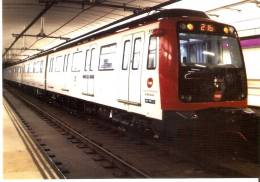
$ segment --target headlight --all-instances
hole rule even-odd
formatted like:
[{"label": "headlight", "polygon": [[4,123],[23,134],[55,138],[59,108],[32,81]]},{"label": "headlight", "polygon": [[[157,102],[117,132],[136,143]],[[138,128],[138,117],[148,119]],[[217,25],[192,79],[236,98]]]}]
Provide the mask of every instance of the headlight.
[{"label": "headlight", "polygon": [[243,99],[246,97],[244,93],[243,92],[240,96],[242,100]]},{"label": "headlight", "polygon": [[192,100],[192,96],[190,95],[181,95],[181,100],[188,102],[191,102]]}]

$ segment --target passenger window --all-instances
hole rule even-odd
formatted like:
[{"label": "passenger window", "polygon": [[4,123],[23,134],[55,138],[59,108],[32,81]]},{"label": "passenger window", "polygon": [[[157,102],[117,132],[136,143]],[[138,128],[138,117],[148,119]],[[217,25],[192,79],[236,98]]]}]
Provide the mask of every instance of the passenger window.
[{"label": "passenger window", "polygon": [[39,71],[39,62],[35,62],[34,67],[34,73],[38,73]]},{"label": "passenger window", "polygon": [[40,73],[41,71],[41,61],[38,61],[37,64],[37,72]]},{"label": "passenger window", "polygon": [[36,69],[35,69],[38,74],[40,71],[40,62],[39,60],[36,64]]},{"label": "passenger window", "polygon": [[30,73],[33,73],[34,71],[34,67],[32,62],[30,65]]},{"label": "passenger window", "polygon": [[157,37],[151,36],[150,38],[149,45],[148,54],[147,69],[154,69],[156,68],[157,60],[156,61],[157,53]]},{"label": "passenger window", "polygon": [[38,64],[37,63],[39,62],[34,62],[33,65],[33,73],[37,73],[37,68]]},{"label": "passenger window", "polygon": [[43,69],[43,59],[40,63],[40,73],[42,73]]},{"label": "passenger window", "polygon": [[85,63],[84,69],[86,72],[88,67],[89,67],[88,63],[89,59],[89,55],[88,54],[89,50],[86,50]]},{"label": "passenger window", "polygon": [[32,67],[33,65],[32,64],[28,64],[28,73],[31,73],[32,71]]},{"label": "passenger window", "polygon": [[56,56],[55,68],[55,72],[60,72],[62,69],[63,65],[63,61],[62,56],[58,56],[57,58]]},{"label": "passenger window", "polygon": [[66,72],[68,71],[68,66],[71,61],[70,62],[71,58],[70,54],[68,54],[67,57]]},{"label": "passenger window", "polygon": [[69,58],[70,58],[70,54],[68,54],[64,56],[64,61],[63,68],[63,72],[67,72],[68,68]]},{"label": "passenger window", "polygon": [[141,42],[141,38],[139,37],[140,38],[136,38],[134,41],[134,47],[133,56],[133,60],[132,69],[136,70],[137,69],[138,69],[140,61],[141,55],[141,48],[142,50]]},{"label": "passenger window", "polygon": [[112,44],[104,46],[101,47],[100,56],[99,66],[99,70],[113,70],[113,61],[117,59],[115,59],[116,53],[116,43],[115,43],[113,44]]},{"label": "passenger window", "polygon": [[53,62],[54,58],[52,58],[50,59],[49,72],[52,72],[53,68]]},{"label": "passenger window", "polygon": [[37,62],[35,62],[31,65],[33,65],[32,70],[33,73],[36,73],[37,71]]},{"label": "passenger window", "polygon": [[33,71],[31,72],[36,73],[38,72],[37,69],[38,64],[37,63],[39,62],[34,62],[33,65]]},{"label": "passenger window", "polygon": [[36,72],[35,71],[36,63],[32,63],[32,73]]},{"label": "passenger window", "polygon": [[91,51],[90,59],[89,68],[90,71],[93,71],[93,61],[97,60],[96,59],[96,49],[94,48],[92,48]]},{"label": "passenger window", "polygon": [[65,55],[64,58],[63,68],[63,72],[65,72],[65,70],[67,62],[67,55]]},{"label": "passenger window", "polygon": [[123,55],[122,68],[123,70],[127,70],[129,62],[130,62],[131,54],[131,47],[130,40],[126,40],[124,43]]},{"label": "passenger window", "polygon": [[82,66],[81,64],[83,59],[84,59],[83,56],[82,51],[78,52],[76,52],[73,54],[72,63],[72,67],[71,71],[75,72],[79,72],[80,71]]}]

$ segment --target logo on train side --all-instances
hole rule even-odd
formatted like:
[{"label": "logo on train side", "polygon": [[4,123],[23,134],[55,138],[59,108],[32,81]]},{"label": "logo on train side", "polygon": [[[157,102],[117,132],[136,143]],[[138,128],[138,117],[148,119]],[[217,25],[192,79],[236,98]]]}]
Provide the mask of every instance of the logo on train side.
[{"label": "logo on train side", "polygon": [[148,78],[147,83],[147,87],[150,88],[152,87],[153,83],[153,79],[152,78]]}]

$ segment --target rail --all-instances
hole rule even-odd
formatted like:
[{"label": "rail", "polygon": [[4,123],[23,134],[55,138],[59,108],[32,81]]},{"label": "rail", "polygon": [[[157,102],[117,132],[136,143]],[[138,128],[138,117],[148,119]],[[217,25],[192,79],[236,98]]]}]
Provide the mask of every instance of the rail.
[{"label": "rail", "polygon": [[80,140],[94,150],[104,157],[108,158],[108,160],[118,167],[118,168],[123,169],[130,175],[135,177],[144,178],[151,178],[151,176],[140,170],[135,167],[122,159],[115,155],[111,152],[102,147],[90,139],[85,136],[84,136],[77,131],[73,129],[67,124],[66,124],[59,119],[56,118],[37,106],[24,98],[25,97],[20,96],[16,96],[20,98],[27,105],[32,108],[37,112],[43,115],[48,118],[57,125],[67,132],[72,135],[76,138]]},{"label": "rail", "polygon": [[22,118],[20,118],[18,113],[16,114],[14,108],[7,98],[5,98],[3,103],[5,108],[13,123],[18,133],[25,145],[27,149],[34,161],[39,171],[44,179],[65,179],[65,177],[58,168],[54,165],[52,160],[48,156],[40,147],[34,139],[30,132],[26,129],[22,123]]}]

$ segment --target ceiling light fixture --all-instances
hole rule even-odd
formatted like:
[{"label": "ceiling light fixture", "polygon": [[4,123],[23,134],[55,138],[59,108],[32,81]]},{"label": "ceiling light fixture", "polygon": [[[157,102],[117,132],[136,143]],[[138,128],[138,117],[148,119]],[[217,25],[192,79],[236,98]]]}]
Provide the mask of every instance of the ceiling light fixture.
[{"label": "ceiling light fixture", "polygon": [[240,9],[229,7],[224,8],[230,10],[240,12],[243,10]]},{"label": "ceiling light fixture", "polygon": [[218,14],[211,14],[211,13],[207,15],[212,16],[219,18],[221,16]]},{"label": "ceiling light fixture", "polygon": [[256,5],[259,9],[260,7],[260,0],[255,0]]}]

